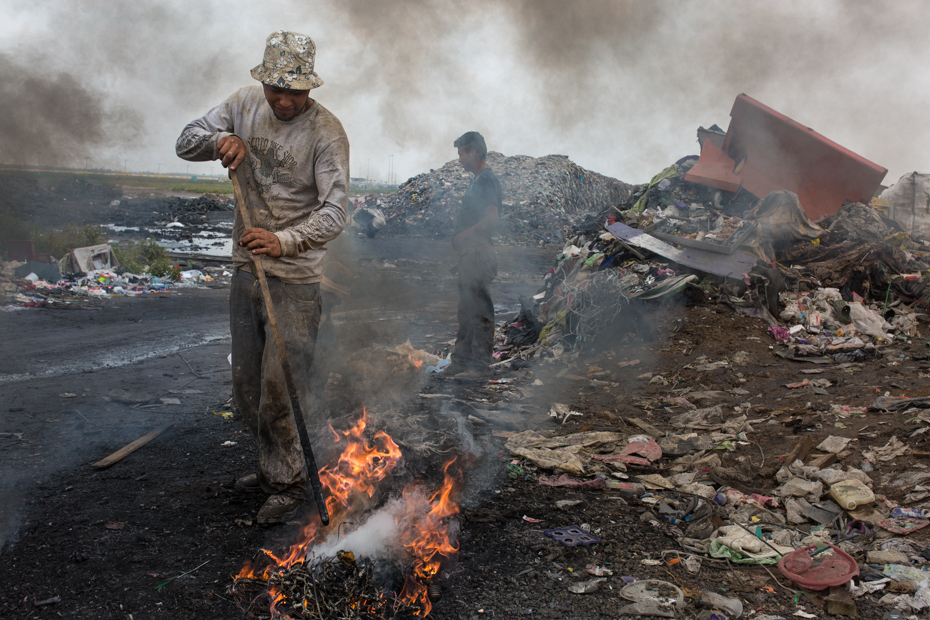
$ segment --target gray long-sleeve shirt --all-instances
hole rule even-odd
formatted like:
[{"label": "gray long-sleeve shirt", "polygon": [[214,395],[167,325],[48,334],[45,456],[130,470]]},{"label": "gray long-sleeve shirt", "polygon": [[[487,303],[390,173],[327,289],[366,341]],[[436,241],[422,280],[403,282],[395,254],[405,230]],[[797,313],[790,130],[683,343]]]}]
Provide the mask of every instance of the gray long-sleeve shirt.
[{"label": "gray long-sleeve shirt", "polygon": [[[306,111],[290,121],[280,121],[274,115],[259,85],[240,89],[225,101],[185,127],[176,144],[177,156],[193,162],[218,159],[218,142],[222,137],[234,134],[243,140],[248,150],[246,160],[239,166],[246,184],[245,191],[252,210],[252,226],[272,231],[280,241],[282,257],[263,259],[266,273],[288,283],[313,283],[321,280],[326,243],[339,235],[346,223],[349,185],[349,144],[343,127],[334,115],[316,101]],[[251,263],[251,253],[237,244],[245,229],[237,211],[233,232],[233,263],[238,267]]]}]

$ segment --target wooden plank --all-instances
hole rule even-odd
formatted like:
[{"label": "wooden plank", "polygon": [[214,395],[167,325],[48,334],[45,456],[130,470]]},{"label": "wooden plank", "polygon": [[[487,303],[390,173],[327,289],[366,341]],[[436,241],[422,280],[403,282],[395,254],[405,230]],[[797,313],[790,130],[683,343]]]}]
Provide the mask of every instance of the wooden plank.
[{"label": "wooden plank", "polygon": [[818,455],[812,458],[809,465],[816,467],[821,468],[821,469],[830,465],[837,461],[838,455],[834,453],[827,453],[829,454]]},{"label": "wooden plank", "polygon": [[813,443],[810,437],[802,437],[804,438],[799,438],[797,443],[790,453],[785,456],[782,465],[786,467],[790,466],[795,460],[800,460],[803,462],[804,459],[813,447]]},{"label": "wooden plank", "polygon": [[151,432],[143,436],[120,449],[101,460],[91,465],[95,468],[106,468],[118,462],[133,452],[147,444],[175,425],[172,423]]}]

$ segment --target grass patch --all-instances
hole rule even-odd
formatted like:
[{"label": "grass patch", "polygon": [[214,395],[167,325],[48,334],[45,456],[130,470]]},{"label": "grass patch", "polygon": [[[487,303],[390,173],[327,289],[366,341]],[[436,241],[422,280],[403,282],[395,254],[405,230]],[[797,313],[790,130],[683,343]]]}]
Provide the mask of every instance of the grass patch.
[{"label": "grass patch", "polygon": [[180,280],[180,267],[175,267],[166,249],[160,246],[152,239],[113,245],[112,248],[122,270],[137,274],[148,273],[157,277],[167,277],[173,280]]},{"label": "grass patch", "polygon": [[105,242],[103,231],[100,227],[91,225],[80,226],[70,223],[61,230],[42,231],[37,226],[33,226],[33,233],[31,237],[35,242],[36,252],[41,253],[47,253],[58,259],[70,253],[71,249],[101,244]]}]

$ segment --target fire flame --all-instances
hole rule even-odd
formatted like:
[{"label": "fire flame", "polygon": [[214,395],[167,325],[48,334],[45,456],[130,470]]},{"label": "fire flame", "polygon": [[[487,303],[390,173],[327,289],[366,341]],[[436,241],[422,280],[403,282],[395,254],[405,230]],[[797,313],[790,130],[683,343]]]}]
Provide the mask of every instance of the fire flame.
[{"label": "fire flame", "polygon": [[[399,598],[410,604],[419,606],[423,617],[431,612],[426,584],[439,570],[441,558],[447,558],[459,550],[455,538],[457,527],[452,517],[460,511],[455,499],[462,485],[463,474],[461,462],[454,458],[443,466],[444,481],[440,488],[429,494],[421,483],[410,484],[403,491],[403,512],[394,518],[400,530],[399,541],[412,561],[412,571],[407,577]],[[364,409],[362,417],[351,429],[340,433],[331,428],[336,443],[345,441],[346,445],[336,464],[322,468],[319,472],[331,520],[328,533],[353,515],[369,509],[378,484],[392,471],[402,456],[399,446],[384,431],[378,431],[369,442],[364,433],[370,420]],[[297,542],[280,557],[265,548],[261,551],[272,561],[262,571],[247,561],[236,578],[268,578],[273,573],[306,561],[309,549],[314,542],[323,538],[320,533],[324,528],[317,518],[313,518],[300,532]],[[286,597],[271,586],[268,592],[271,602],[272,617],[278,617],[276,609]]]},{"label": "fire flame", "polygon": [[[340,434],[330,426],[336,444],[346,441],[346,446],[335,465],[322,467],[319,472],[321,482],[325,490],[326,504],[330,517],[331,527],[343,522],[349,513],[367,508],[369,503],[365,500],[373,497],[377,483],[386,477],[393,469],[402,456],[400,449],[390,436],[382,431],[377,432],[370,443],[364,434],[369,421],[367,411],[363,410],[363,414],[355,426]],[[287,569],[296,563],[305,562],[307,551],[323,527],[317,517],[302,528],[297,541],[281,558],[265,548],[261,551],[273,561],[261,574],[256,575],[254,567],[247,562],[237,577],[259,577],[266,579],[277,568]]]},{"label": "fire flame", "polygon": [[[456,529],[450,518],[459,512],[459,505],[453,500],[462,486],[462,469],[451,467],[457,462],[455,458],[444,465],[444,481],[441,487],[426,500],[420,485],[410,485],[404,490],[405,512],[396,519],[396,523],[405,525],[402,530],[401,542],[413,561],[413,573],[407,576],[401,595],[402,599],[412,604],[420,604],[424,616],[429,614],[431,607],[424,581],[428,581],[438,572],[441,562],[436,556],[449,557],[459,550],[455,537]],[[429,502],[429,510],[424,510],[423,501]]]}]

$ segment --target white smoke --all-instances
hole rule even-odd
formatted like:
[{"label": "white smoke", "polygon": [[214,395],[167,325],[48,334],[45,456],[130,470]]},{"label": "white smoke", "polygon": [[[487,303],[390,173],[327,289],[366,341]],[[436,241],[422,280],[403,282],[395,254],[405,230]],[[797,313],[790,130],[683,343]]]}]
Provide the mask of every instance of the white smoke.
[{"label": "white smoke", "polygon": [[391,500],[372,513],[368,513],[360,526],[346,534],[346,523],[342,524],[320,545],[311,547],[308,553],[317,558],[323,559],[333,557],[340,551],[351,551],[358,557],[381,558],[396,557],[400,529],[396,521],[405,511],[404,498],[397,498]]}]

